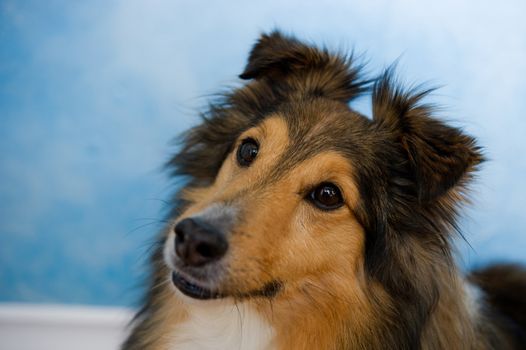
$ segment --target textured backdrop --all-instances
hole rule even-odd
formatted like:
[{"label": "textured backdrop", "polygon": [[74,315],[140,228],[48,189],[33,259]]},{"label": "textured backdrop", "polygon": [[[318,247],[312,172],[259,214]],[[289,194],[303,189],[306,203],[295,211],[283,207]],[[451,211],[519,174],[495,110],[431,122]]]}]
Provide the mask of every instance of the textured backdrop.
[{"label": "textured backdrop", "polygon": [[[462,264],[467,267],[497,260],[526,260],[526,224],[525,209],[526,187],[526,29],[524,1],[502,1],[497,5],[488,1],[266,1],[257,3],[246,1],[20,1],[0,0],[0,301],[17,301],[133,305],[140,293],[139,282],[150,242],[160,225],[164,203],[173,188],[159,169],[172,150],[170,139],[196,122],[196,111],[206,104],[207,96],[236,83],[250,47],[260,32],[277,27],[306,39],[338,49],[354,49],[369,60],[369,69],[374,75],[399,58],[399,73],[408,83],[426,81],[442,87],[431,100],[445,106],[442,115],[479,138],[489,158],[475,187],[474,204],[467,212],[462,228],[472,248],[462,243]],[[357,102],[358,109],[368,112],[367,98]]]}]

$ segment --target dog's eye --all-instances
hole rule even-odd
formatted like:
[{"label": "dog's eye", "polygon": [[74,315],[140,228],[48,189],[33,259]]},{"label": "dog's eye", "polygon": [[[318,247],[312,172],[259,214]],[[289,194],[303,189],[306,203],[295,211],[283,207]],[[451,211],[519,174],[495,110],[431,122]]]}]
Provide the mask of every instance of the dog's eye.
[{"label": "dog's eye", "polygon": [[257,155],[259,150],[259,145],[255,140],[251,138],[246,138],[248,139],[243,140],[241,144],[238,149],[237,156],[237,160],[240,166],[247,167],[253,162]]},{"label": "dog's eye", "polygon": [[331,183],[326,182],[319,185],[308,194],[308,199],[319,208],[323,210],[333,210],[338,208],[343,205],[343,198],[340,189],[336,185]]}]

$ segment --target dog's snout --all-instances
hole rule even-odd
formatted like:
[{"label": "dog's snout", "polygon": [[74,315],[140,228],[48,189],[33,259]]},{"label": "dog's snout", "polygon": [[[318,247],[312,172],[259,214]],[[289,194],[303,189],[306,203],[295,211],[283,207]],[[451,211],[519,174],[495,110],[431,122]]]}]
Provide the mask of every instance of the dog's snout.
[{"label": "dog's snout", "polygon": [[225,237],[224,233],[202,220],[195,218],[188,218],[179,222],[174,228],[175,234],[175,250],[178,257],[185,263],[192,266],[201,266],[220,259],[226,252],[228,248],[228,243]]}]

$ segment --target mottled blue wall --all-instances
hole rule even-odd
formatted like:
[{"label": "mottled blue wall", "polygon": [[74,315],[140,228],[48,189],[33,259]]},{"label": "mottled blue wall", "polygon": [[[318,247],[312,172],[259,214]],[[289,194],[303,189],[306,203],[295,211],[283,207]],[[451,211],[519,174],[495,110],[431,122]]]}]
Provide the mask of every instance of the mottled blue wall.
[{"label": "mottled blue wall", "polygon": [[[473,248],[462,245],[465,266],[496,260],[526,260],[526,220],[525,215],[526,181],[526,29],[524,0],[508,1],[498,4],[476,1],[268,1],[256,3],[249,1],[19,1],[1,0],[0,11],[0,301],[20,301],[131,305],[137,299],[145,254],[162,218],[163,202],[173,189],[159,169],[170,153],[169,139],[196,122],[196,111],[206,103],[206,96],[237,81],[250,47],[260,31],[278,27],[304,38],[336,48],[354,48],[370,59],[369,70],[377,72],[399,58],[399,73],[409,82],[425,81],[444,86],[433,99],[446,107],[441,114],[478,137],[490,160],[480,174],[474,202],[462,227]],[[366,99],[357,106],[367,112]]]}]

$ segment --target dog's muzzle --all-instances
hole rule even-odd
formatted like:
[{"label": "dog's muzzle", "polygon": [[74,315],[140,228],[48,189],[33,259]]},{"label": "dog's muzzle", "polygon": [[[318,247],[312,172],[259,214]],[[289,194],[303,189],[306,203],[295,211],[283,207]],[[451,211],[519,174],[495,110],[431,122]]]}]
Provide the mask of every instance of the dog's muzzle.
[{"label": "dog's muzzle", "polygon": [[190,217],[185,218],[175,224],[165,243],[164,256],[166,263],[171,270],[173,283],[183,294],[200,299],[220,298],[219,289],[228,264],[226,255],[229,249],[229,237],[236,219],[237,210],[231,206],[220,203],[212,205]]}]

